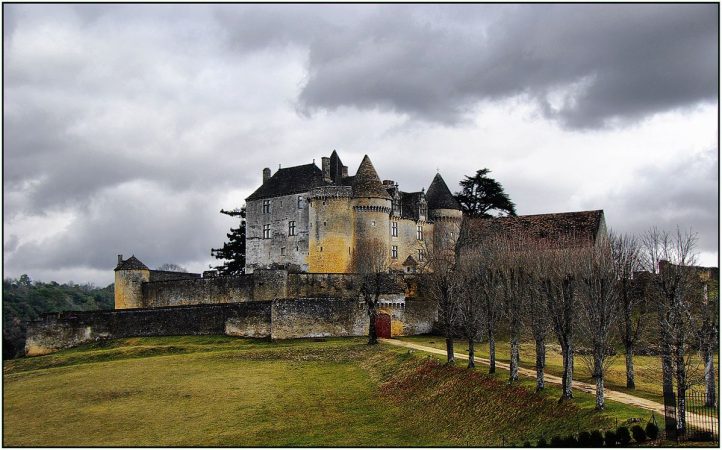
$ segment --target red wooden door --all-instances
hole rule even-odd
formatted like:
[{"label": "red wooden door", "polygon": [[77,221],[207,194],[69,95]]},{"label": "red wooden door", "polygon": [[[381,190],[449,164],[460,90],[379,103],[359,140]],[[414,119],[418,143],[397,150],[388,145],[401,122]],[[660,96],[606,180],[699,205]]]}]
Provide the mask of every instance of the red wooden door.
[{"label": "red wooden door", "polygon": [[391,338],[391,318],[389,314],[379,313],[376,318],[376,326],[377,336],[380,338]]}]

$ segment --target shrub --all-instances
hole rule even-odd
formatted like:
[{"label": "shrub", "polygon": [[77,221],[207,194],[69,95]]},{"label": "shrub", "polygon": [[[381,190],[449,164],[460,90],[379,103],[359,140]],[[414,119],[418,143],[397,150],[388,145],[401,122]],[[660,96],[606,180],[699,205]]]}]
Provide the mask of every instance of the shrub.
[{"label": "shrub", "polygon": [[616,433],[610,430],[609,430],[605,432],[604,437],[604,441],[606,446],[609,447],[613,447],[615,446],[617,441],[617,437]]},{"label": "shrub", "polygon": [[649,422],[646,426],[645,430],[646,432],[647,437],[652,440],[656,440],[658,438],[659,434],[659,430],[658,426],[654,423],[653,422]]},{"label": "shrub", "polygon": [[647,436],[645,430],[639,425],[634,425],[631,429],[632,436],[633,436],[635,441],[639,443],[643,443],[647,440]]},{"label": "shrub", "polygon": [[566,447],[577,447],[578,443],[576,437],[573,435],[569,435],[563,438],[563,446]]},{"label": "shrub", "polygon": [[618,442],[623,446],[627,446],[629,444],[631,440],[631,436],[628,428],[624,426],[621,426],[617,428],[616,433]]},{"label": "shrub", "polygon": [[564,443],[561,437],[557,435],[553,437],[552,437],[550,442],[552,447],[561,447],[565,444]]},{"label": "shrub", "polygon": [[599,430],[595,430],[591,432],[590,439],[590,443],[592,447],[602,447],[604,443],[604,438],[602,434]]},{"label": "shrub", "polygon": [[530,441],[526,440],[525,442],[524,440],[523,447],[531,447],[531,445]]},{"label": "shrub", "polygon": [[578,438],[578,442],[579,446],[583,447],[587,447],[592,446],[591,441],[591,435],[589,432],[583,431],[579,433]]},{"label": "shrub", "polygon": [[541,448],[546,447],[548,446],[546,439],[543,437],[542,437],[538,439],[537,443],[537,447]]}]

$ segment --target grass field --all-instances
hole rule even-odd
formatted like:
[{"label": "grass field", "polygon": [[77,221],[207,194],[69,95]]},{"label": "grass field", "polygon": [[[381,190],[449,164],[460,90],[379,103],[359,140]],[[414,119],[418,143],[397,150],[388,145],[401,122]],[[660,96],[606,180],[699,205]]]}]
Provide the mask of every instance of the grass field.
[{"label": "grass field", "polygon": [[614,428],[615,420],[645,416],[647,412],[613,403],[604,414],[592,411],[592,396],[578,396],[573,403],[557,405],[553,392],[545,395],[534,394],[525,383],[511,387],[498,377],[458,367],[449,367],[418,353],[384,345],[366,346],[363,339],[331,339],[321,342],[303,340],[271,342],[220,337],[175,337],[114,340],[39,357],[4,362],[3,444],[9,446],[432,446],[521,444],[522,440],[592,429]]},{"label": "grass field", "polygon": [[[611,358],[611,363],[605,376],[605,387],[618,391],[655,401],[662,402],[662,390],[661,385],[662,373],[660,360],[659,356],[634,356],[636,389],[626,389],[626,372],[624,354],[619,354]],[[561,376],[563,372],[561,352],[555,351],[551,346],[547,348],[546,359],[546,373]],[[520,366],[534,370],[536,356],[534,342],[525,342],[520,345]],[[446,349],[444,339],[438,336],[427,336],[418,336],[400,337],[399,339],[441,349]],[[582,358],[576,355],[573,376],[575,380],[594,383],[591,377],[591,371]],[[509,363],[510,347],[508,340],[496,340],[496,353],[497,361]],[[488,343],[475,344],[475,353],[478,357],[489,358]],[[468,353],[467,341],[459,340],[455,342],[455,352]],[[702,361],[695,356],[697,375],[702,372]],[[488,366],[480,365],[480,370],[488,370]],[[715,367],[719,368],[717,356],[715,362]],[[703,386],[698,386],[694,390],[703,390]],[[719,396],[719,386],[716,390]]]}]

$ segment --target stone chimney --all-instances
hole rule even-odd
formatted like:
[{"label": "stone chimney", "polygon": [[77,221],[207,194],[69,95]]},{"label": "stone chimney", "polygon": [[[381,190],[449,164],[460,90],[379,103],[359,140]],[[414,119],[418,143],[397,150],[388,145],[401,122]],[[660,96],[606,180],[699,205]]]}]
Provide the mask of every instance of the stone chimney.
[{"label": "stone chimney", "polygon": [[121,254],[119,254],[117,255],[118,259],[118,264],[121,264],[123,261],[123,255]]},{"label": "stone chimney", "polygon": [[270,168],[264,168],[263,171],[263,183],[265,183],[271,176],[271,172]]},{"label": "stone chimney", "polygon": [[342,177],[348,177],[348,167],[346,166],[342,166],[341,173]]},{"label": "stone chimney", "polygon": [[330,158],[328,157],[322,157],[322,168],[324,181],[330,182],[331,180],[330,167]]}]

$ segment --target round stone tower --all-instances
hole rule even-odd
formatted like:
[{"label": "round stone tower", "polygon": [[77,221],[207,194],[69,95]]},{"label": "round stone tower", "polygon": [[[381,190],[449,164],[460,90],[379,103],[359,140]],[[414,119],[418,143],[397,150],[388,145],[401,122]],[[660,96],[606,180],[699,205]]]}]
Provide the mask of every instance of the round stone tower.
[{"label": "round stone tower", "polygon": [[352,186],[337,186],[331,185],[318,187],[311,190],[309,198],[309,248],[308,271],[312,273],[346,273],[351,271],[350,266],[353,248],[353,210],[350,204],[352,196]]},{"label": "round stone tower", "polygon": [[114,296],[115,302],[115,309],[139,308],[143,306],[142,295],[142,283],[150,281],[150,272],[149,268],[134,256],[123,261],[122,255],[118,255],[118,264],[114,270],[115,272]]},{"label": "round stone tower", "polygon": [[353,197],[351,201],[354,212],[354,248],[358,250],[361,246],[374,247],[385,252],[386,258],[389,258],[390,248],[390,216],[392,204],[392,199],[380,179],[368,156],[365,155],[354,178],[352,185],[352,193]]},{"label": "round stone tower", "polygon": [[441,175],[437,173],[427,191],[426,198],[428,204],[429,218],[434,224],[433,233],[433,247],[435,252],[453,252],[459,234],[462,218],[462,211],[460,206],[449,190]]}]

